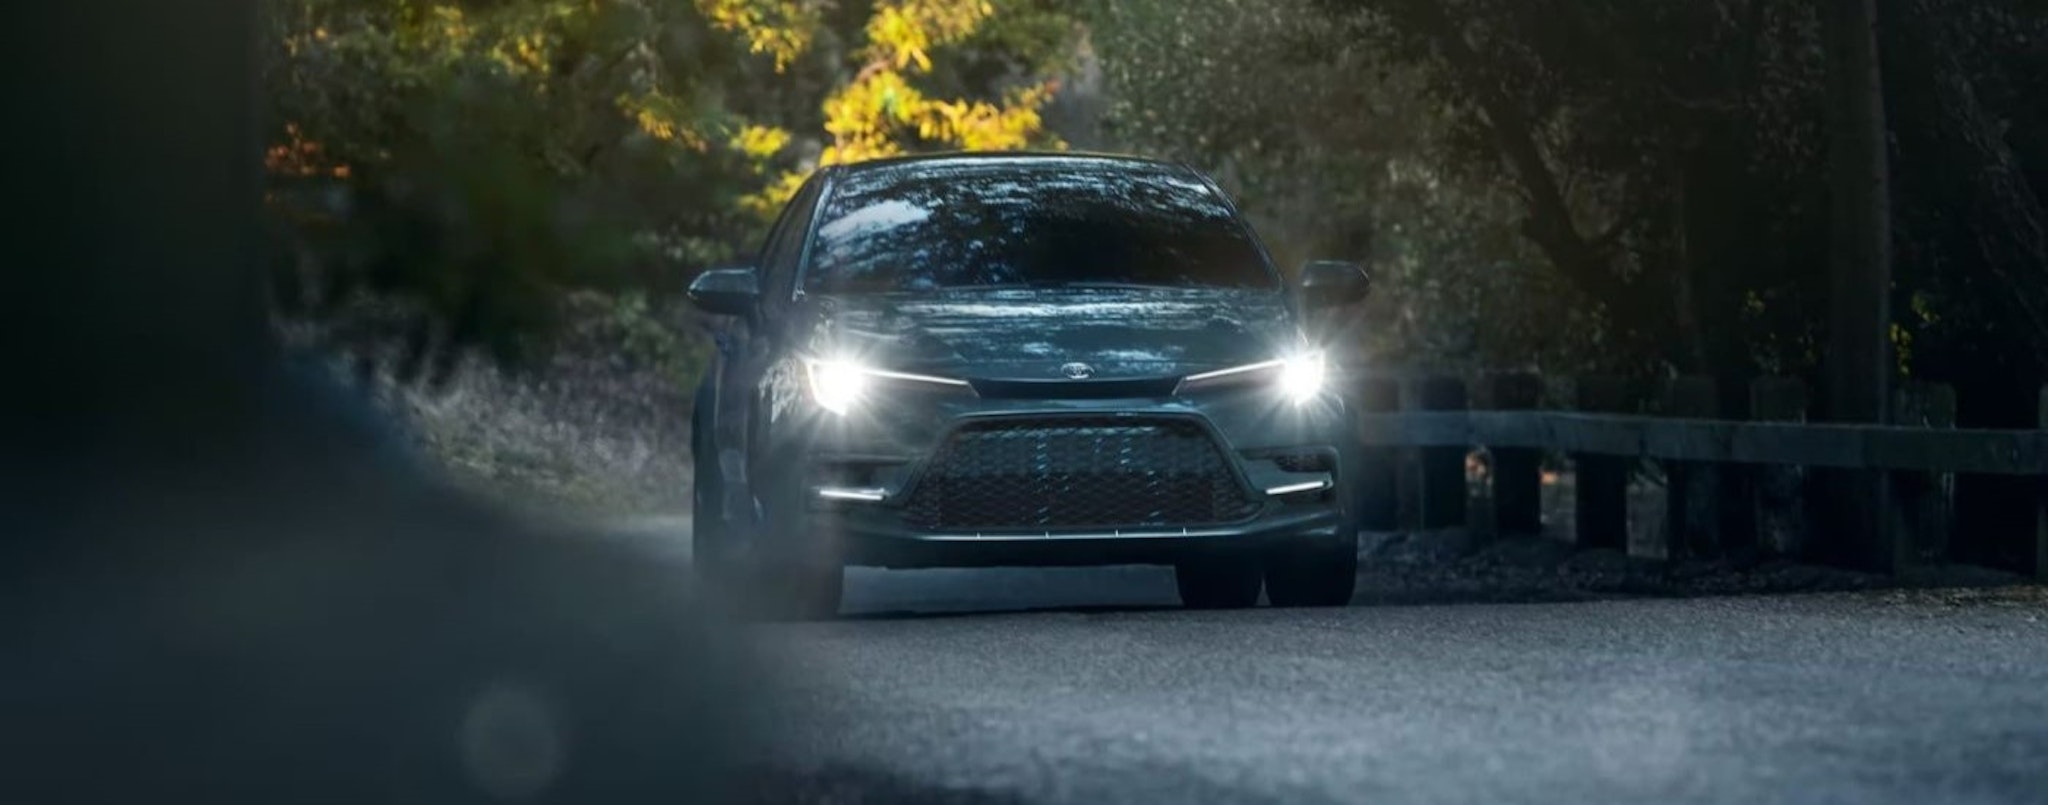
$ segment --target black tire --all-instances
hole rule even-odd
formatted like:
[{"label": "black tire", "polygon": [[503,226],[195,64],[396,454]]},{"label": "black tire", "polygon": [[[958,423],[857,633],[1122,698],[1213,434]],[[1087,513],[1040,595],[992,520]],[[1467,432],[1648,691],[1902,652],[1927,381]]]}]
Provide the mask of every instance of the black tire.
[{"label": "black tire", "polygon": [[711,383],[701,383],[696,395],[691,438],[693,467],[692,488],[692,565],[699,578],[713,584],[729,581],[729,556],[732,543],[726,531],[722,511],[724,493],[717,456],[711,440],[707,416],[715,402]]},{"label": "black tire", "polygon": [[777,475],[792,483],[773,483],[774,488],[763,489],[762,521],[748,542],[751,595],[760,614],[774,620],[803,620],[828,619],[837,616],[843,593],[844,564],[837,534],[827,533],[812,514],[801,487],[792,475]]},{"label": "black tire", "polygon": [[1278,547],[1267,557],[1265,567],[1265,585],[1269,600],[1275,607],[1335,607],[1349,605],[1355,593],[1358,565],[1356,529],[1346,527],[1345,535],[1336,539],[1288,543]]},{"label": "black tire", "polygon": [[719,513],[722,492],[715,478],[709,478],[699,475],[693,482],[693,497],[691,551],[693,569],[699,578],[709,583],[716,583],[728,577],[730,540],[726,536],[724,523]]},{"label": "black tire", "polygon": [[1264,578],[1255,556],[1220,555],[1187,560],[1176,565],[1176,582],[1183,606],[1193,609],[1238,609],[1256,606]]}]

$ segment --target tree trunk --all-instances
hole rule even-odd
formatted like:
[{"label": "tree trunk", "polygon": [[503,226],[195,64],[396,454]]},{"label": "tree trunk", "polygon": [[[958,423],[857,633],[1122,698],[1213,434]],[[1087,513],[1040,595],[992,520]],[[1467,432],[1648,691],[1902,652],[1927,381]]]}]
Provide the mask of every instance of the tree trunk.
[{"label": "tree trunk", "polygon": [[1590,238],[1579,230],[1563,190],[1536,141],[1536,125],[1489,75],[1483,59],[1454,19],[1435,1],[1406,4],[1416,29],[1429,37],[1484,118],[1484,125],[1521,188],[1529,212],[1521,227],[1522,234],[1541,249],[1548,260],[1575,288],[1603,306],[1610,321],[1621,329],[1666,336],[1671,335],[1669,308],[1660,310],[1640,303],[1641,295],[1614,268],[1606,237]]},{"label": "tree trunk", "polygon": [[[1890,341],[1890,225],[1889,170],[1884,103],[1877,48],[1875,0],[1826,0],[1823,20],[1827,62],[1831,208],[1829,350],[1826,369],[1825,417],[1842,422],[1887,422],[1890,381],[1894,366]],[[1882,550],[1888,512],[1882,474],[1870,472],[1828,473],[1825,479],[1827,523],[1812,542],[1820,558],[1879,569],[1894,569],[1895,559]]]},{"label": "tree trunk", "polygon": [[1828,0],[1826,19],[1832,206],[1829,376],[1826,413],[1831,419],[1849,422],[1884,422],[1893,363],[1890,346],[1889,290],[1891,270],[1889,172],[1883,92],[1877,55],[1874,0]]}]

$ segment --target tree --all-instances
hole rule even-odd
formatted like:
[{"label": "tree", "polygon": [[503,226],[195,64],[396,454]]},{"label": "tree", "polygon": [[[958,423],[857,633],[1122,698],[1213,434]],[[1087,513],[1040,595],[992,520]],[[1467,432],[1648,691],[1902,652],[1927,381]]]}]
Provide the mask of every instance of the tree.
[{"label": "tree", "polygon": [[[835,4],[806,0],[699,0],[693,4],[647,0],[286,0],[270,14],[266,84],[277,114],[268,170],[280,239],[297,247],[279,271],[281,298],[296,314],[333,318],[340,307],[366,298],[403,304],[396,332],[372,331],[365,338],[405,342],[399,374],[411,378],[430,368],[423,357],[476,343],[515,358],[545,336],[566,289],[674,291],[696,270],[749,250],[775,209],[814,166],[931,147],[986,149],[1058,144],[1042,134],[1038,111],[1055,87],[1042,69],[1065,44],[1056,8],[1029,0],[920,0]],[[805,131],[821,131],[830,141],[818,150],[804,149]],[[1007,61],[1014,69],[990,75],[983,66]]]},{"label": "tree", "polygon": [[[1000,6],[989,0],[883,0],[874,4],[857,31],[832,29],[816,3],[797,0],[715,0],[713,15],[723,27],[742,33],[756,51],[770,55],[782,71],[809,54],[820,39],[846,43],[853,71],[823,100],[821,126],[827,138],[816,155],[783,172],[777,181],[749,200],[749,207],[766,218],[793,194],[812,168],[929,149],[1010,150],[1034,146],[1060,147],[1058,140],[1045,134],[1040,112],[1057,87],[1057,81],[1043,74],[1066,44],[1057,29],[1049,42],[1042,31],[1017,37],[992,29],[1000,11],[1012,12],[1026,26],[1060,25],[1065,16],[1048,6],[1012,0]],[[957,47],[1005,50],[1023,58],[1012,74],[998,80],[967,83],[1008,85],[969,88],[965,98],[936,95],[919,86],[945,77],[933,75],[949,65],[943,50]],[[777,128],[759,134],[778,149],[793,138],[790,130]]]},{"label": "tree", "polygon": [[1451,144],[1456,115],[1424,91],[1425,74],[1376,48],[1362,47],[1306,0],[1255,3],[1124,0],[1087,6],[1090,58],[1100,66],[1107,115],[1102,128],[1109,147],[1184,160],[1212,173],[1238,200],[1288,271],[1307,258],[1343,258],[1369,261],[1378,289],[1351,330],[1372,362],[1456,367],[1501,366],[1572,368],[1604,335],[1575,292],[1555,281],[1513,229],[1516,201],[1494,183],[1458,167]]}]

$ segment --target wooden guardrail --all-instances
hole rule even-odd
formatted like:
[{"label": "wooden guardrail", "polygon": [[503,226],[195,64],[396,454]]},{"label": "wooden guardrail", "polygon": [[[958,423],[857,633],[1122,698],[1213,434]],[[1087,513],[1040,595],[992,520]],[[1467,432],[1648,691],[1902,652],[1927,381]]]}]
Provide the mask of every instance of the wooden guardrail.
[{"label": "wooden guardrail", "polygon": [[[1851,563],[1895,571],[1912,562],[1962,560],[2006,566],[2048,579],[2048,389],[2041,390],[2038,428],[1998,430],[1954,428],[1955,395],[1944,386],[1908,385],[1899,395],[1894,425],[1807,424],[1804,386],[1787,379],[1760,379],[1748,392],[1748,419],[1720,418],[1713,382],[1685,377],[1666,383],[1660,395],[1630,395],[1627,384],[1609,377],[1580,380],[1570,410],[1544,409],[1541,379],[1523,374],[1487,377],[1472,395],[1458,378],[1370,376],[1357,381],[1357,424],[1370,460],[1357,478],[1366,528],[1463,526],[1470,524],[1466,456],[1478,449],[1490,455],[1483,519],[1501,533],[1532,532],[1542,528],[1542,465],[1547,457],[1568,460],[1573,477],[1574,538],[1585,546],[1627,549],[1631,528],[1644,533],[1648,524],[1631,522],[1629,486],[1635,470],[1649,462],[1663,470],[1664,521],[1647,530],[1661,538],[1663,555],[1678,556],[1785,544],[1789,531],[1805,531],[1813,478],[1882,477],[1880,534],[1834,535],[1804,541],[1852,546]],[[1968,540],[1954,539],[1956,488],[1971,483],[2000,493],[1974,496],[1974,504],[2001,510],[1976,520]],[[1669,415],[1634,413],[1640,404]]]},{"label": "wooden guardrail", "polygon": [[1686,462],[1772,464],[1851,469],[1902,470],[2048,476],[2048,430],[1947,430],[1874,425],[1806,424],[1662,418],[1649,416],[1537,411],[1491,412],[1423,412],[1360,415],[1361,438],[1367,446],[1530,448],[1584,454]]}]

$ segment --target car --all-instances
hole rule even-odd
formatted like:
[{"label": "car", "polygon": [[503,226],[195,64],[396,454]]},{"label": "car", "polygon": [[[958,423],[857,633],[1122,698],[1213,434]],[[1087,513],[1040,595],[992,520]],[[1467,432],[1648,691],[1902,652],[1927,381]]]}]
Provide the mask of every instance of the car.
[{"label": "car", "polygon": [[1262,593],[1276,606],[1335,606],[1352,598],[1357,568],[1356,508],[1345,490],[1360,461],[1353,421],[1309,322],[1365,297],[1370,280],[1354,262],[1313,261],[1290,286],[1244,217],[1214,181],[1186,165],[1129,157],[1057,153],[905,156],[822,168],[802,185],[774,223],[755,265],[704,271],[689,285],[690,300],[721,323],[693,416],[695,561],[702,573],[803,618],[836,612],[846,565],[897,568],[1148,564],[1173,566],[1181,602],[1197,609],[1254,607]]}]

